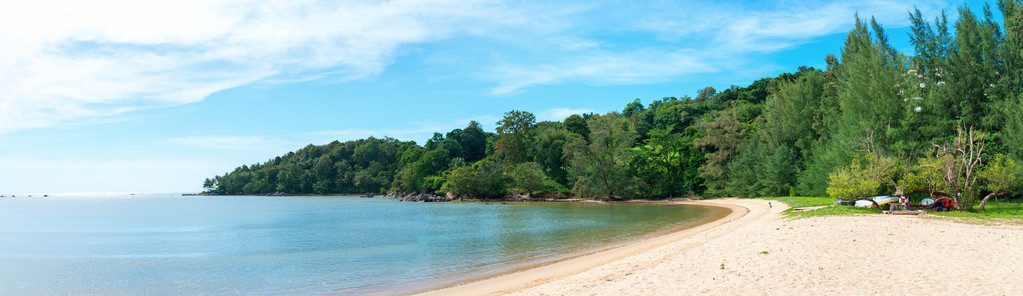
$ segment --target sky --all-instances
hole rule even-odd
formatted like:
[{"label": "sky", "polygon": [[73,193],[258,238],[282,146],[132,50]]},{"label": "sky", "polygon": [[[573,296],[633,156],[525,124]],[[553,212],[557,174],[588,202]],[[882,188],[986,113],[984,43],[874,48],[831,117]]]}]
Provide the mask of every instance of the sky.
[{"label": "sky", "polygon": [[[838,53],[856,15],[878,19],[897,49],[910,54],[907,12],[916,7],[930,20],[944,9],[954,21],[959,1],[918,0],[824,1],[452,1],[270,1],[250,0],[90,1],[0,0],[0,194],[91,192],[200,192],[204,179],[223,174],[243,164],[260,163],[307,145],[385,136],[424,143],[434,132],[444,133],[477,120],[490,132],[506,111],[530,111],[540,120],[561,120],[570,114],[619,111],[635,98],[647,103],[665,97],[693,96],[706,85],[721,90],[808,66],[824,68],[824,56]],[[964,3],[979,13],[984,1],[968,1]]]}]

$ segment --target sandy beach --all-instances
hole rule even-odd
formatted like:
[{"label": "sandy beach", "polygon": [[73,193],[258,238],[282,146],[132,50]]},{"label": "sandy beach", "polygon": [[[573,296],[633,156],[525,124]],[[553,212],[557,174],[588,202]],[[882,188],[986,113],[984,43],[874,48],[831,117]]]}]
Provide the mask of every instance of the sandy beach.
[{"label": "sandy beach", "polygon": [[732,214],[715,222],[603,251],[505,275],[429,292],[425,295],[787,295],[1023,295],[1023,226],[965,224],[934,216],[834,216],[790,220],[779,214],[788,207],[778,202],[746,199],[719,199],[692,203],[727,207],[733,210]]}]

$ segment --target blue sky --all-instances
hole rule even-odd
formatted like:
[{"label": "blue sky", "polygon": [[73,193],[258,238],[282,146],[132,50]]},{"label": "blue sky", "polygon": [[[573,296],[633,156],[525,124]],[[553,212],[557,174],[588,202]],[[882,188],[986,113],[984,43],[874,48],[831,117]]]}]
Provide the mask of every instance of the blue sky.
[{"label": "blue sky", "polygon": [[[422,143],[436,131],[444,133],[476,119],[491,131],[504,112],[514,109],[533,112],[541,120],[560,120],[573,113],[614,111],[638,97],[645,103],[668,96],[693,95],[706,85],[722,90],[807,65],[822,68],[826,54],[837,54],[856,14],[878,17],[897,48],[909,53],[907,12],[915,6],[931,19],[944,8],[954,20],[956,1],[470,1],[24,1],[0,4],[0,90],[0,193],[133,192],[200,192],[203,179],[232,170],[236,166],[261,162],[305,145],[386,136]],[[979,12],[983,1],[970,1],[966,3]]]}]

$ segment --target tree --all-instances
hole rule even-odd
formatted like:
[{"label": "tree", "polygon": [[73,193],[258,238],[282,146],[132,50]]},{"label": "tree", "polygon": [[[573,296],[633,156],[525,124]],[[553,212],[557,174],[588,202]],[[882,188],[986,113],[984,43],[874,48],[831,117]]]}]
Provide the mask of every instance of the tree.
[{"label": "tree", "polygon": [[570,159],[570,179],[575,181],[573,186],[579,195],[587,195],[589,191],[596,191],[610,199],[635,196],[637,189],[641,182],[637,177],[627,174],[631,157],[628,150],[633,144],[637,135],[631,122],[616,113],[610,113],[600,116],[595,116],[587,123],[590,134],[589,142],[579,138],[575,138],[566,144],[564,150],[565,156]]},{"label": "tree", "polygon": [[512,173],[512,178],[515,182],[516,187],[523,190],[530,195],[545,188],[545,182],[548,178],[543,172],[540,164],[533,162],[527,162],[516,165]]},{"label": "tree", "polygon": [[999,112],[1004,120],[1004,126],[1000,133],[1006,145],[1014,155],[1016,160],[1023,160],[1023,3],[1017,1],[999,0],[998,5],[1002,13],[1005,34],[1001,49],[1002,65],[998,70],[1001,75],[997,87],[1003,99],[995,105],[994,112]]},{"label": "tree", "polygon": [[489,158],[478,162],[471,166],[465,166],[454,169],[447,177],[447,181],[444,186],[445,190],[459,196],[481,198],[500,197],[504,195],[507,181],[502,169],[502,165]]},{"label": "tree", "polygon": [[577,114],[573,114],[565,119],[563,122],[564,127],[570,132],[574,133],[581,136],[584,140],[588,140],[589,135],[589,131],[586,120],[581,116]]},{"label": "tree", "polygon": [[957,110],[960,123],[966,126],[984,127],[993,130],[995,126],[984,124],[988,116],[998,112],[991,112],[993,95],[998,91],[994,88],[998,80],[998,69],[1001,62],[1001,57],[997,51],[1002,38],[1000,30],[994,21],[989,5],[984,5],[984,20],[979,19],[967,6],[959,7],[959,19],[955,24],[956,33],[951,45],[948,61],[946,85],[944,86],[946,101],[953,110]]},{"label": "tree", "polygon": [[[899,164],[899,159],[876,153],[868,153],[854,159],[851,164],[838,170],[830,175],[828,191],[829,196],[849,200],[869,200],[877,207],[877,202],[871,198],[882,185],[892,185],[897,187],[907,176],[900,175]],[[864,161],[867,166],[862,166]]]},{"label": "tree", "polygon": [[450,162],[449,153],[446,149],[439,148],[427,152],[409,167],[411,176],[408,176],[407,185],[403,189],[407,191],[430,190],[440,189],[443,181],[428,178],[431,176],[440,176]]},{"label": "tree", "polygon": [[886,177],[886,180],[896,191],[891,195],[905,198],[916,191],[914,175],[919,171],[920,166],[912,162],[912,160],[906,157],[899,157],[885,156],[874,162],[883,162],[883,165],[890,165],[889,171]]},{"label": "tree", "polygon": [[423,146],[428,150],[433,150],[439,148],[441,148],[441,142],[445,139],[444,135],[438,132],[434,132],[431,138],[427,140],[426,144]]},{"label": "tree", "polygon": [[204,180],[203,187],[205,192],[212,192],[216,189],[218,185],[217,178],[209,179],[211,178],[207,178]]},{"label": "tree", "polygon": [[462,148],[462,158],[469,163],[473,163],[482,159],[485,157],[487,142],[486,135],[479,122],[475,121],[471,121],[468,125],[459,135],[457,140]]},{"label": "tree", "polygon": [[532,131],[535,121],[535,117],[532,113],[523,111],[513,110],[506,113],[503,119],[496,124],[498,124],[497,131],[500,136],[495,144],[495,153],[503,157],[508,163],[515,164],[527,161],[529,150],[529,144],[532,139]]},{"label": "tree", "polygon": [[632,162],[632,171],[650,185],[649,197],[662,197],[679,196],[689,193],[699,193],[703,182],[699,175],[699,168],[705,160],[703,152],[693,146],[694,141],[699,135],[694,127],[683,133],[672,133],[673,126],[665,129],[656,128],[650,131],[643,145],[634,148],[636,153]]},{"label": "tree", "polygon": [[968,209],[976,198],[977,192],[978,169],[982,162],[982,158],[985,146],[986,133],[975,131],[971,126],[968,130],[961,127],[957,129],[957,134],[952,141],[942,144],[933,144],[935,161],[926,161],[926,166],[939,171],[950,199],[952,200],[957,210]]},{"label": "tree", "polygon": [[640,99],[637,98],[632,102],[626,105],[626,106],[623,111],[622,115],[626,117],[630,117],[634,114],[636,114],[643,111],[645,106],[641,103]]},{"label": "tree", "polygon": [[704,102],[709,101],[713,99],[717,93],[716,89],[714,89],[714,88],[709,86],[699,90],[697,96],[697,97],[693,99],[698,102]]},{"label": "tree", "polygon": [[904,155],[912,155],[916,153],[921,137],[916,133],[914,117],[909,116],[915,109],[916,100],[910,98],[915,97],[920,86],[915,75],[911,77],[903,75],[909,72],[906,58],[889,45],[883,29],[873,18],[870,23],[876,38],[872,38],[865,22],[857,17],[855,29],[849,33],[845,46],[842,51],[842,64],[837,74],[839,79],[838,90],[838,98],[841,114],[837,125],[838,129],[837,139],[829,142],[833,145],[843,145],[847,148],[864,152],[883,151],[890,153]]},{"label": "tree", "polygon": [[1017,175],[1019,168],[1014,160],[1001,154],[997,154],[993,160],[987,163],[983,169],[978,173],[980,179],[984,181],[982,188],[989,192],[981,201],[978,207],[978,211],[984,211],[987,201],[994,197],[1006,194],[1008,189],[1015,183],[1018,177]]},{"label": "tree", "polygon": [[802,75],[796,82],[781,82],[778,91],[767,98],[764,109],[762,130],[768,143],[774,146],[784,145],[794,148],[805,159],[809,159],[813,145],[817,140],[827,136],[827,132],[819,121],[825,116],[822,104],[828,103],[824,100],[827,82],[823,74],[818,71],[811,71]]},{"label": "tree", "polygon": [[533,144],[535,148],[532,160],[541,165],[544,173],[556,182],[563,185],[567,185],[568,175],[566,168],[568,164],[567,163],[563,153],[565,144],[575,138],[581,138],[581,136],[570,132],[563,128],[561,123],[554,122],[542,122],[537,125]]},{"label": "tree", "polygon": [[741,196],[779,196],[786,195],[795,183],[798,170],[796,160],[797,156],[795,150],[786,146],[771,147],[767,143],[762,143],[756,135],[750,142],[742,146],[740,152],[729,164],[730,179],[726,187],[729,193]]},{"label": "tree", "polygon": [[796,150],[786,146],[778,146],[769,151],[768,158],[760,164],[761,171],[764,176],[758,181],[759,189],[758,194],[762,196],[783,196],[788,194],[790,190],[795,184],[799,170],[798,166]]},{"label": "tree", "polygon": [[730,195],[752,197],[759,195],[761,187],[760,181],[763,177],[763,168],[769,157],[764,145],[757,139],[753,140],[742,146],[740,151],[728,165],[730,176],[729,180],[725,186]]},{"label": "tree", "polygon": [[1006,101],[1001,109],[1006,115],[1006,124],[1001,133],[1003,140],[1017,159],[1023,159],[1023,93],[1016,98]]},{"label": "tree", "polygon": [[914,173],[909,175],[909,186],[911,186],[913,191],[923,192],[928,193],[932,198],[936,194],[946,197],[948,197],[946,185],[943,181],[943,173],[938,169],[943,161],[931,155],[916,160],[918,167]]},{"label": "tree", "polygon": [[919,9],[914,8],[914,12],[908,14],[912,25],[911,26],[910,42],[914,45],[916,54],[912,59],[918,75],[927,76],[929,81],[937,82],[940,77],[940,71],[945,65],[950,45],[951,38],[949,34],[946,14],[943,10],[940,16],[935,19],[935,27],[932,29],[931,25],[924,19]]},{"label": "tree", "polygon": [[709,152],[705,155],[706,163],[700,167],[701,176],[706,182],[708,192],[715,195],[728,194],[724,191],[729,179],[729,171],[727,166],[733,157],[739,153],[739,145],[745,142],[744,136],[745,134],[744,125],[725,112],[720,112],[710,120],[702,122],[701,126],[705,131],[705,137],[696,139],[694,146]]},{"label": "tree", "polygon": [[872,200],[868,198],[874,194],[881,183],[877,178],[871,178],[870,173],[867,168],[862,167],[859,160],[852,162],[849,166],[843,167],[829,175],[829,185],[826,191],[830,197],[846,200]]}]

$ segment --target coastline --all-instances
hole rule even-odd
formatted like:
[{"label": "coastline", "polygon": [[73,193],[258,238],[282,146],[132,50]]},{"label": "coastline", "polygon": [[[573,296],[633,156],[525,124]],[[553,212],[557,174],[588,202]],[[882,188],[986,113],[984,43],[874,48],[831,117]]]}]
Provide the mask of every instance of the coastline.
[{"label": "coastline", "polygon": [[665,234],[643,239],[620,245],[575,255],[570,255],[546,264],[514,270],[508,273],[500,273],[495,276],[486,277],[473,281],[452,284],[448,286],[415,294],[424,296],[441,295],[496,295],[510,293],[576,274],[601,265],[621,260],[703,232],[744,217],[750,212],[748,208],[730,203],[722,203],[703,201],[671,201],[667,202],[638,200],[632,202],[643,203],[667,203],[717,207],[727,209],[727,214],[704,223]]},{"label": "coastline", "polygon": [[730,216],[705,225],[633,243],[625,246],[466,284],[426,292],[418,295],[741,295],[749,294],[780,295],[828,294],[849,295],[1023,295],[1023,283],[1017,279],[1023,271],[1023,226],[966,224],[940,217],[879,215],[814,217],[792,220],[780,215],[788,206],[779,202],[753,199],[717,199],[692,203],[743,208],[749,212],[735,211]]}]

